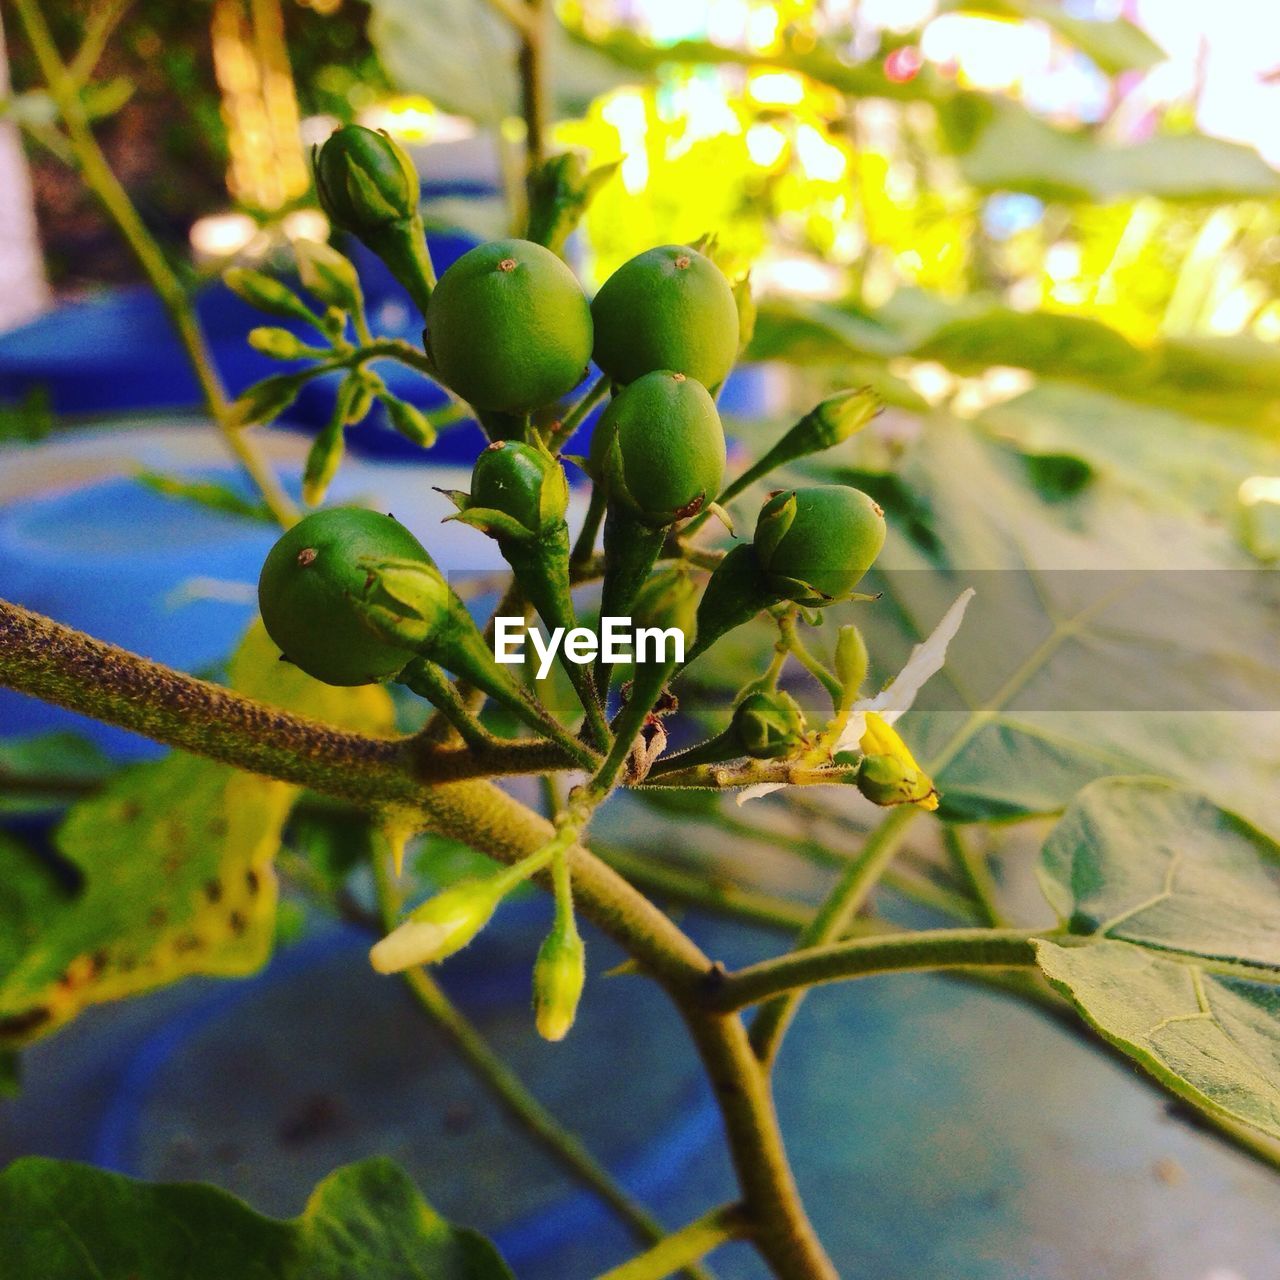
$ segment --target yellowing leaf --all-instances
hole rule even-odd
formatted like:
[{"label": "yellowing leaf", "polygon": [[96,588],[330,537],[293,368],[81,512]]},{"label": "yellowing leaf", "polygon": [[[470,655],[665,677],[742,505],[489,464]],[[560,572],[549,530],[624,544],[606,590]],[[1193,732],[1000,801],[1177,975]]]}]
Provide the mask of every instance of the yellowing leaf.
[{"label": "yellowing leaf", "polygon": [[[176,752],[162,760],[125,771],[99,793],[74,807],[57,834],[58,849],[85,877],[80,894],[58,905],[41,898],[39,920],[0,918],[0,1046],[21,1044],[53,1031],[89,1005],[146,991],[194,973],[236,977],[256,971],[269,957],[278,898],[272,862],[298,788]],[[337,689],[322,685],[279,658],[260,625],[254,625],[231,664],[231,684],[244,693],[344,727],[386,733],[392,726],[391,701],[383,688]]]}]

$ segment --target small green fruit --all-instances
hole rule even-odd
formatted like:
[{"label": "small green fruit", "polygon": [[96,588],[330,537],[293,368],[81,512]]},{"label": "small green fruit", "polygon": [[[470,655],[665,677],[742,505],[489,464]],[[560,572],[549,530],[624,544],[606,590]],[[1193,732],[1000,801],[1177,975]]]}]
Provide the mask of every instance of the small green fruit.
[{"label": "small green fruit", "polygon": [[554,253],[529,241],[512,239],[483,244],[465,254],[444,273],[431,295],[426,314],[428,351],[446,384],[477,409],[521,414],[553,402],[577,385],[589,365],[592,343],[592,320],[588,303],[573,273]]},{"label": "small green fruit", "polygon": [[597,464],[603,472],[611,500],[615,498],[651,527],[663,527],[694,514],[719,493],[726,459],[726,448],[722,425],[712,397],[701,383],[678,372],[664,370],[645,374],[622,390],[612,401],[597,427]]},{"label": "small green fruit", "polygon": [[537,533],[564,519],[569,498],[567,481],[561,463],[545,449],[521,442],[506,440],[495,442],[481,452],[473,468],[468,508],[493,511],[505,514],[531,533]]},{"label": "small green fruit", "polygon": [[308,515],[280,538],[267,556],[259,579],[259,605],[266,629],[285,657],[313,677],[331,685],[350,686],[382,681],[398,674],[415,655],[413,651],[390,644],[373,632],[355,603],[365,588],[368,571],[362,562],[367,557],[421,561],[430,564],[430,558],[411,533],[391,517],[361,508],[330,508]]},{"label": "small green fruit", "polygon": [[829,485],[779,491],[771,497],[759,513],[753,546],[767,585],[782,597],[813,608],[848,598],[879,554],[887,536],[883,510],[865,493],[849,486]]},{"label": "small green fruit", "polygon": [[626,384],[659,369],[681,372],[710,388],[724,381],[737,358],[739,347],[739,313],[730,282],[707,257],[686,246],[668,245],[649,250],[623,264],[601,287],[591,307],[595,328],[594,361],[615,381]]}]

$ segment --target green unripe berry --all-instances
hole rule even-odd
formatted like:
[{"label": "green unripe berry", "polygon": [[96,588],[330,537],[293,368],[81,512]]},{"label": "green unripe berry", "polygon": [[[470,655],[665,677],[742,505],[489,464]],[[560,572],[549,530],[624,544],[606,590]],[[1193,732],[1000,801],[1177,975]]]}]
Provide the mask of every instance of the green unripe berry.
[{"label": "green unripe berry", "polygon": [[389,224],[414,217],[418,210],[420,184],[418,175],[408,154],[384,131],[376,131],[357,125],[348,125],[335,131],[315,154],[314,168],[317,193],[323,210],[333,224],[358,236],[373,232]]},{"label": "green unripe berry", "polygon": [[428,351],[446,385],[479,410],[522,414],[556,401],[582,379],[591,357],[592,323],[589,305],[575,276],[559,258],[544,247],[525,240],[508,239],[481,245],[465,254],[446,271],[431,294],[426,313]]},{"label": "green unripe berry", "polygon": [[618,383],[629,383],[648,373],[664,369],[681,372],[711,388],[724,381],[737,358],[739,346],[739,315],[731,284],[709,258],[686,246],[668,245],[649,250],[625,262],[602,286],[591,306],[595,327],[594,359],[599,367]]},{"label": "green unripe berry", "polygon": [[468,508],[502,512],[533,534],[564,518],[569,501],[568,486],[562,465],[545,449],[521,442],[506,440],[495,442],[481,452],[473,469]]},{"label": "green unripe berry", "polygon": [[805,742],[807,723],[802,709],[790,695],[780,690],[760,690],[747,695],[734,709],[733,726],[745,752],[753,758],[766,759],[781,758],[791,754]]},{"label": "green unripe berry", "polygon": [[876,559],[884,545],[886,530],[883,509],[866,494],[848,485],[829,485],[779,491],[766,502],[758,517],[753,546],[767,585],[782,597],[814,608],[847,598]]},{"label": "green unripe berry", "polygon": [[645,523],[656,529],[690,516],[714,499],[720,489],[726,457],[724,433],[713,399],[702,384],[680,373],[663,370],[646,374],[623,389],[612,401],[597,427],[598,461],[612,500],[617,499]]},{"label": "green unripe berry", "polygon": [[331,685],[350,686],[385,680],[399,673],[415,655],[413,651],[388,643],[371,629],[356,602],[362,597],[368,573],[361,561],[368,557],[432,562],[411,533],[391,517],[362,508],[334,508],[313,512],[285,533],[268,554],[259,579],[259,605],[266,629],[285,657],[313,677]]}]

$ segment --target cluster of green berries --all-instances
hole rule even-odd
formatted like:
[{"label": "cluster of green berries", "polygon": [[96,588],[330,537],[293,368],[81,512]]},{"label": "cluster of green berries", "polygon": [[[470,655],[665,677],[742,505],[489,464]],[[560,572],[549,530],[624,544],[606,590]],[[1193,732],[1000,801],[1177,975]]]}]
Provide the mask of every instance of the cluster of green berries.
[{"label": "cluster of green berries", "polygon": [[[740,542],[720,561],[702,590],[672,533],[697,524],[777,467],[840,442],[869,421],[875,400],[865,392],[841,392],[807,414],[755,464],[725,486],[726,438],[715,401],[741,350],[744,299],[709,256],[690,246],[664,245],[637,255],[610,276],[592,302],[558,253],[529,239],[504,239],[475,247],[434,280],[417,211],[417,177],[403,152],[385,135],[348,128],[335,134],[316,157],[317,187],[331,220],[378,251],[423,308],[425,357],[438,380],[475,411],[493,440],[475,460],[469,492],[450,492],[458,519],[493,537],[548,632],[577,626],[571,553],[567,521],[569,491],[555,430],[540,425],[596,364],[611,396],[581,465],[593,481],[592,509],[604,522],[600,616],[682,629],[688,662],[755,614],[790,602],[811,610],[851,598],[885,542],[884,512],[869,496],[847,485],[817,485],[776,490],[761,505],[751,540]],[[621,709],[608,719],[610,671],[565,662],[585,715],[581,733],[568,731],[496,657],[423,545],[393,517],[358,508],[326,508],[309,514],[278,541],[263,566],[258,594],[264,623],[286,658],[322,681],[339,686],[398,680],[449,713],[447,671],[480,688],[590,769],[624,757],[643,736],[644,722],[676,671],[672,662],[637,663]],[[815,743],[800,706],[784,691],[762,685],[743,692],[728,728],[707,750],[769,760],[798,757]],[[418,955],[429,935],[441,956],[487,920],[488,897],[468,889],[465,929],[447,895],[414,915],[414,938],[401,933],[375,956],[379,966],[398,966],[404,945]],[[561,948],[572,963],[543,959],[544,987],[580,988],[580,943]],[[568,996],[547,1004],[547,1026],[567,1029]],[[654,571],[658,559],[674,550],[674,566]],[[546,240],[562,243],[563,226]]]}]

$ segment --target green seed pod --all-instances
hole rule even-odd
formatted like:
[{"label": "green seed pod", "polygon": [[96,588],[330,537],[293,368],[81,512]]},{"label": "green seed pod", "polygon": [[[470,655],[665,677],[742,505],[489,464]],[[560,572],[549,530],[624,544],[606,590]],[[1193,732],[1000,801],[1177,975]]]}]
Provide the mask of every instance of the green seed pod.
[{"label": "green seed pod", "polygon": [[536,1024],[539,1034],[548,1041],[557,1042],[563,1039],[572,1027],[585,983],[585,949],[576,928],[571,923],[566,927],[557,924],[542,943],[537,956],[533,972],[533,999]]},{"label": "green seed pod", "polygon": [[867,494],[846,485],[828,485],[780,491],[766,502],[757,521],[754,542],[755,553],[767,584],[781,596],[810,607],[820,607],[849,597],[881,551],[887,534],[883,511]]},{"label": "green seed pod", "polygon": [[287,658],[313,677],[333,685],[357,685],[386,680],[396,675],[415,655],[412,646],[390,642],[373,631],[357,602],[364,593],[367,573],[360,561],[369,555],[428,560],[425,551],[409,531],[390,517],[359,508],[336,508],[310,514],[282,536],[266,558],[259,581],[259,604],[266,629]]},{"label": "green seed pod", "polygon": [[426,314],[428,352],[446,385],[479,410],[521,414],[551,403],[572,389],[582,379],[591,355],[592,325],[589,307],[580,285],[567,266],[551,251],[530,241],[510,239],[481,245],[465,254],[446,271],[433,292]]},{"label": "green seed pod", "polygon": [[666,526],[693,515],[716,496],[722,479],[726,455],[724,432],[713,400],[702,384],[678,372],[653,371],[631,383],[611,401],[596,430],[601,439],[598,454],[611,501],[624,503],[642,522],[655,527]]},{"label": "green seed pod", "polygon": [[316,188],[323,210],[334,224],[359,238],[382,259],[424,312],[436,279],[425,243],[425,232],[419,211],[419,177],[408,154],[385,132],[352,125],[338,129],[314,155]]},{"label": "green seed pod", "polygon": [[922,788],[920,774],[898,758],[886,755],[869,755],[862,758],[855,779],[855,784],[863,796],[875,804],[886,807],[916,802]]},{"label": "green seed pod", "polygon": [[807,723],[802,709],[790,695],[780,690],[761,690],[750,694],[739,703],[734,711],[733,728],[746,754],[756,759],[776,759],[791,755],[806,742]]},{"label": "green seed pod", "polygon": [[721,271],[706,256],[687,246],[669,245],[651,249],[624,263],[601,287],[591,307],[595,326],[595,363],[615,381],[626,384],[657,370],[679,371],[711,388],[724,381],[737,358],[739,346],[739,313],[732,287]]}]

